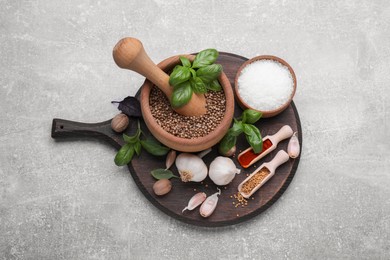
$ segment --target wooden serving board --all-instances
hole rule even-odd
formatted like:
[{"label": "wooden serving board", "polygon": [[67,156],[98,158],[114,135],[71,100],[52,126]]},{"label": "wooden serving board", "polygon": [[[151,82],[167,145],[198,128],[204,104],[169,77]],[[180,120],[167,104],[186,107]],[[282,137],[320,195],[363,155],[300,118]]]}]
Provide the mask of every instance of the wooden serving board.
[{"label": "wooden serving board", "polygon": [[[157,168],[165,168],[165,157],[154,157],[143,150],[139,157],[135,156],[128,166],[130,172],[139,189],[152,204],[170,216],[181,221],[194,225],[215,227],[236,224],[254,217],[268,208],[278,200],[293,179],[299,163],[299,158],[290,160],[278,168],[275,175],[253,195],[253,199],[248,199],[248,205],[244,207],[237,207],[233,204],[238,185],[262,163],[270,161],[280,149],[287,150],[288,139],[281,142],[276,149],[248,169],[243,169],[235,159],[239,152],[249,147],[243,135],[238,138],[236,156],[232,158],[238,168],[242,169],[241,174],[237,175],[229,185],[220,188],[222,192],[215,212],[208,218],[201,217],[199,213],[199,207],[192,211],[181,212],[192,196],[198,192],[203,191],[209,196],[217,192],[217,188],[208,177],[203,183],[184,183],[175,178],[171,179],[173,187],[171,192],[161,197],[157,196],[153,193],[152,186],[156,180],[151,176],[150,171]],[[123,145],[122,134],[115,133],[111,128],[110,124],[111,120],[94,124],[88,124],[59,119],[53,119],[52,132],[52,137],[56,139],[66,137],[93,137],[106,141],[118,149]],[[297,131],[300,143],[302,148],[302,132],[298,113],[293,102],[287,109],[276,117],[264,119],[260,119],[256,125],[260,130],[263,137],[274,134],[284,125],[290,125],[294,132]],[[223,69],[234,88],[234,79],[238,69],[247,58],[233,54],[221,52],[217,62],[223,65]],[[215,146],[210,153],[203,158],[208,167],[212,160],[219,155]],[[137,121],[132,119],[126,133],[131,135],[135,132]],[[239,117],[242,111],[236,102],[235,107],[235,117]],[[141,126],[144,132],[149,132],[143,122]],[[171,169],[175,175],[179,175],[174,165]],[[109,155],[115,158],[113,154]]]}]

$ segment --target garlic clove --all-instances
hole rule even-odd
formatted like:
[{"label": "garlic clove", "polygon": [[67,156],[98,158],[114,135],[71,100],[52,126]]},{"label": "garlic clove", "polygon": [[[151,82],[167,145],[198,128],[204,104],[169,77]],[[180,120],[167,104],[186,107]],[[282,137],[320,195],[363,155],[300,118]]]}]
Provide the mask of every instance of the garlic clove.
[{"label": "garlic clove", "polygon": [[182,153],[177,156],[177,157],[175,162],[182,181],[185,182],[193,181],[194,182],[200,182],[204,180],[207,176],[208,170],[206,165],[201,158],[193,154],[186,153]]},{"label": "garlic clove", "polygon": [[204,192],[200,192],[196,194],[189,200],[187,207],[186,207],[181,211],[184,212],[186,210],[192,210],[194,209],[203,203],[207,196]]},{"label": "garlic clove", "polygon": [[213,150],[210,148],[207,149],[202,151],[197,154],[198,157],[201,158],[202,158],[211,152]]},{"label": "garlic clove", "polygon": [[205,218],[210,216],[214,211],[217,205],[219,198],[218,200],[218,195],[222,194],[221,193],[221,191],[218,187],[218,192],[208,197],[203,203],[200,208],[200,215]]},{"label": "garlic clove", "polygon": [[217,185],[221,186],[229,184],[234,178],[236,174],[239,174],[241,170],[236,168],[236,166],[234,162],[229,158],[227,157],[219,156],[214,159],[210,165],[209,170],[209,176],[212,181]]},{"label": "garlic clove", "polygon": [[297,136],[297,132],[294,132],[294,133],[290,139],[288,144],[287,151],[290,158],[297,158],[299,156],[300,152],[300,146],[299,141]]},{"label": "garlic clove", "polygon": [[232,148],[225,153],[224,154],[221,150],[219,151],[221,155],[229,157],[233,156],[236,152],[236,147],[235,144]]},{"label": "garlic clove", "polygon": [[170,150],[168,154],[167,153],[166,162],[166,169],[168,169],[172,166],[175,161],[176,157],[176,151],[174,150]]}]

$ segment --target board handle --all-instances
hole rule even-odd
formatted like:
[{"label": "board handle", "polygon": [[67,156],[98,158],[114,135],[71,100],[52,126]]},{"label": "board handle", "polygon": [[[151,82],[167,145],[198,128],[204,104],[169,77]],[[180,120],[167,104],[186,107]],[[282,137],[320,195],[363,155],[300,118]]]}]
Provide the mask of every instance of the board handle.
[{"label": "board handle", "polygon": [[111,119],[103,122],[97,123],[84,123],[55,118],[54,117],[52,124],[51,137],[55,139],[71,138],[88,137],[93,137],[102,140],[106,141],[118,149],[124,144],[124,142],[120,134],[115,133],[111,128]]}]

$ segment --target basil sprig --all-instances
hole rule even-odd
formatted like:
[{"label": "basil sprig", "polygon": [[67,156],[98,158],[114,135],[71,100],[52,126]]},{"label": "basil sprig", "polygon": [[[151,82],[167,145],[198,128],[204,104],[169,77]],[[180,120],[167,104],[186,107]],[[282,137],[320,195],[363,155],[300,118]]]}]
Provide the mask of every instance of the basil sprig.
[{"label": "basil sprig", "polygon": [[125,143],[120,149],[117,153],[114,159],[115,165],[120,166],[127,165],[132,159],[135,154],[140,155],[142,147],[149,153],[156,156],[161,156],[166,154],[170,149],[164,146],[152,137],[145,137],[145,139],[141,139],[141,135],[144,136],[143,132],[141,130],[139,120],[138,122],[138,127],[136,132],[134,135],[130,136],[123,134],[123,138]]},{"label": "basil sprig", "polygon": [[222,88],[217,78],[222,73],[222,66],[219,64],[214,64],[219,54],[217,50],[213,49],[206,49],[197,54],[192,64],[188,58],[180,56],[181,65],[176,65],[171,74],[170,73],[169,84],[174,87],[171,100],[172,107],[177,108],[182,107],[190,101],[193,93],[202,94],[206,93],[208,90],[215,91],[220,91]]},{"label": "basil sprig", "polygon": [[261,134],[258,128],[252,124],[256,123],[260,119],[262,115],[260,112],[249,109],[246,109],[242,114],[240,118],[234,120],[233,125],[228,131],[221,141],[219,145],[219,150],[221,154],[225,154],[236,144],[237,138],[240,134],[244,133],[247,141],[253,149],[255,153],[260,153],[262,149],[263,143]]}]

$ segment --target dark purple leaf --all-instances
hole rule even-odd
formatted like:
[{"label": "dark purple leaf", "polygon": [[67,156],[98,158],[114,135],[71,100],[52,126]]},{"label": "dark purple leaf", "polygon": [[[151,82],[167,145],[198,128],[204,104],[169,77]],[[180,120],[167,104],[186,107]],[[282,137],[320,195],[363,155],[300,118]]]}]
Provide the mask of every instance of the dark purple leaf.
[{"label": "dark purple leaf", "polygon": [[117,103],[119,104],[118,109],[128,116],[133,117],[142,117],[142,114],[140,104],[138,100],[134,97],[128,96],[123,100],[119,102],[120,101],[113,101],[110,103]]}]

